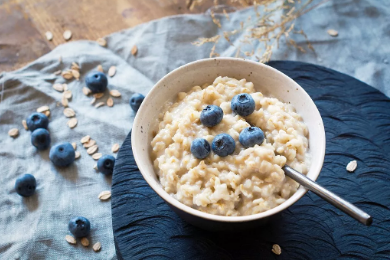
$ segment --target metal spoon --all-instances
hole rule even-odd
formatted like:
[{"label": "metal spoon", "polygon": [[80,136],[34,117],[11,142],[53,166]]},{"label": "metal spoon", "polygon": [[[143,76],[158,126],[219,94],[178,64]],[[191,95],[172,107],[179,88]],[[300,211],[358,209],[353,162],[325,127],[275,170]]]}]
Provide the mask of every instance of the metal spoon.
[{"label": "metal spoon", "polygon": [[287,165],[286,164],[283,168],[286,175],[297,182],[301,185],[310,190],[331,204],[357,220],[363,224],[369,226],[371,225],[373,220],[372,217],[362,210],[331,192],[321,186],[315,182],[306,177],[306,176]]}]

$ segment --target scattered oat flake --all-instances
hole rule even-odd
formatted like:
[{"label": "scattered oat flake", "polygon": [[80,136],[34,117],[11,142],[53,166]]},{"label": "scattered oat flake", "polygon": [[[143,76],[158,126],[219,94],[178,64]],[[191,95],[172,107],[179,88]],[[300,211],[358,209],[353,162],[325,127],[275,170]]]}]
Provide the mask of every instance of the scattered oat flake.
[{"label": "scattered oat flake", "polygon": [[76,159],[80,158],[81,154],[79,151],[76,151],[75,154],[75,159]]},{"label": "scattered oat flake", "polygon": [[63,93],[63,97],[65,97],[67,99],[71,99],[72,98],[72,94],[71,90],[67,90]]},{"label": "scattered oat flake", "polygon": [[107,44],[106,40],[103,38],[98,38],[97,41],[97,43],[101,46],[105,47]]},{"label": "scattered oat flake", "polygon": [[354,160],[352,161],[351,161],[347,164],[346,169],[348,172],[354,172],[357,167],[357,162],[358,161]]},{"label": "scattered oat flake", "polygon": [[95,107],[98,108],[105,105],[105,103],[104,102],[100,102],[96,104]]},{"label": "scattered oat flake", "polygon": [[69,108],[65,108],[63,112],[66,117],[70,118],[75,116],[76,115],[73,109]]},{"label": "scattered oat flake", "polygon": [[278,244],[274,244],[272,248],[272,252],[277,255],[280,255],[282,251],[281,252],[281,248]]},{"label": "scattered oat flake", "polygon": [[111,66],[108,71],[108,75],[111,77],[113,77],[116,73],[116,67],[115,66]]},{"label": "scattered oat flake", "polygon": [[81,239],[81,243],[84,247],[88,247],[89,246],[89,242],[88,238],[84,237]]},{"label": "scattered oat flake", "polygon": [[60,75],[62,71],[63,70],[59,70],[57,71],[56,71],[52,74],[56,75]]},{"label": "scattered oat flake", "polygon": [[49,112],[51,111],[44,111],[46,112],[42,112],[48,117],[49,117],[51,113]]},{"label": "scattered oat flake", "polygon": [[135,56],[137,54],[138,50],[137,46],[135,45],[134,45],[131,50],[131,54]]},{"label": "scattered oat flake", "polygon": [[83,87],[82,90],[84,94],[84,95],[88,96],[91,92],[91,90],[89,88],[85,87]]},{"label": "scattered oat flake", "polygon": [[45,34],[47,40],[50,41],[53,39],[53,34],[49,31],[48,30]]},{"label": "scattered oat flake", "polygon": [[111,90],[110,93],[111,96],[116,97],[120,97],[121,95],[121,93],[117,90]]},{"label": "scattered oat flake", "polygon": [[95,160],[97,160],[101,158],[102,157],[102,153],[96,153],[92,155],[92,158]]},{"label": "scattered oat flake", "polygon": [[63,71],[61,74],[63,78],[69,80],[73,78],[73,76],[72,71],[66,70],[68,71]]},{"label": "scattered oat flake", "polygon": [[72,74],[75,79],[79,80],[80,76],[80,75],[79,71],[73,69],[72,71],[71,69]]},{"label": "scattered oat flake", "polygon": [[97,165],[96,163],[93,168],[96,170],[98,170]]},{"label": "scattered oat flake", "polygon": [[111,191],[102,191],[98,196],[99,199],[103,201],[106,200],[110,199],[111,197]]},{"label": "scattered oat flake", "polygon": [[90,136],[88,135],[86,136],[85,136],[79,141],[83,144],[86,143],[90,140]]},{"label": "scattered oat flake", "polygon": [[90,140],[90,136],[88,135],[86,136],[85,136],[79,141],[83,144],[86,143]]},{"label": "scattered oat flake", "polygon": [[92,105],[96,102],[96,98],[95,97],[91,100],[90,104]]},{"label": "scattered oat flake", "polygon": [[64,97],[63,96],[61,102],[64,107],[67,107],[68,105],[68,99],[67,99]]},{"label": "scattered oat flake", "polygon": [[74,62],[72,62],[72,64],[71,68],[75,70],[79,70],[80,68],[78,64]]},{"label": "scattered oat flake", "polygon": [[73,236],[67,235],[65,237],[66,241],[70,244],[76,244],[76,240]]},{"label": "scattered oat flake", "polygon": [[89,148],[95,145],[96,143],[96,141],[92,139],[89,140],[89,141],[83,144],[84,148]]},{"label": "scattered oat flake", "polygon": [[75,151],[77,149],[77,145],[76,142],[72,142],[72,145]]},{"label": "scattered oat flake", "polygon": [[68,90],[68,86],[65,82],[63,85],[62,83],[64,91],[67,91]]},{"label": "scattered oat flake", "polygon": [[22,120],[22,124],[25,130],[28,130],[28,126],[27,125],[26,120]]},{"label": "scattered oat flake", "polygon": [[64,88],[62,84],[60,83],[57,83],[53,84],[53,89],[54,89],[59,92],[63,92],[64,90]]},{"label": "scattered oat flake", "polygon": [[50,110],[49,106],[44,105],[44,106],[39,107],[37,110],[37,112],[43,113],[42,112]]},{"label": "scattered oat flake", "polygon": [[117,143],[113,145],[111,149],[113,153],[116,153],[119,149],[120,148],[119,143],[118,145]]},{"label": "scattered oat flake", "polygon": [[70,128],[74,128],[77,124],[78,123],[77,118],[71,118],[67,123],[68,127]]},{"label": "scattered oat flake", "polygon": [[70,40],[72,36],[72,32],[70,30],[66,30],[65,32],[64,30],[63,36],[66,41]]},{"label": "scattered oat flake", "polygon": [[97,100],[98,99],[104,96],[104,93],[95,93],[94,96]]},{"label": "scattered oat flake", "polygon": [[90,155],[94,154],[98,149],[98,146],[96,145],[91,146],[93,147],[88,148],[87,153]]},{"label": "scattered oat flake", "polygon": [[101,250],[101,244],[102,243],[98,242],[94,244],[93,247],[92,247],[95,252],[97,252]]},{"label": "scattered oat flake", "polygon": [[328,31],[327,29],[327,32],[330,36],[335,37],[339,36],[338,35],[338,31],[337,31],[333,29],[329,29]]},{"label": "scattered oat flake", "polygon": [[107,106],[112,107],[113,107],[114,103],[113,99],[110,97],[109,99],[108,97],[106,104],[107,102]]},{"label": "scattered oat flake", "polygon": [[97,67],[97,71],[102,72],[103,72],[103,68],[102,65],[98,65]]},{"label": "scattered oat flake", "polygon": [[16,138],[18,135],[19,134],[19,130],[16,128],[14,128],[10,130],[9,131],[8,133],[10,137]]}]

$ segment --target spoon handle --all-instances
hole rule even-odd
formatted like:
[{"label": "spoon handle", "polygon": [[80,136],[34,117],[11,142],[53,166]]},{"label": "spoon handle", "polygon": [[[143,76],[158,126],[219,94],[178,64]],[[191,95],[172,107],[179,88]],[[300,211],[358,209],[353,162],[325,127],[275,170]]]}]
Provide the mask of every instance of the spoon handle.
[{"label": "spoon handle", "polygon": [[365,212],[354,205],[341,198],[335,194],[324,188],[315,182],[311,180],[304,175],[297,171],[287,165],[286,164],[283,168],[286,175],[297,182],[301,185],[310,190],[331,204],[344,212],[362,223],[368,226],[372,224],[372,217]]}]

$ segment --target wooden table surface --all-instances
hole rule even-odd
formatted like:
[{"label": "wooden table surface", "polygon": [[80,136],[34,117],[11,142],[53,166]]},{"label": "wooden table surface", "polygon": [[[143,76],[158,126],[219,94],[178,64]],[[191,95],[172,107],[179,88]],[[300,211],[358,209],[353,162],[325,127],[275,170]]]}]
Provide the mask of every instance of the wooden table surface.
[{"label": "wooden table surface", "polygon": [[[105,35],[155,19],[176,14],[195,13],[205,12],[213,4],[212,0],[207,1],[191,10],[187,9],[188,1],[184,0],[102,0],[96,1],[88,0],[0,0],[0,72],[13,70],[21,67],[54,49],[58,45],[64,43],[63,32],[70,29],[73,35],[71,41],[83,39],[94,40]],[[44,35],[49,30],[54,36],[52,41],[48,41]]]}]

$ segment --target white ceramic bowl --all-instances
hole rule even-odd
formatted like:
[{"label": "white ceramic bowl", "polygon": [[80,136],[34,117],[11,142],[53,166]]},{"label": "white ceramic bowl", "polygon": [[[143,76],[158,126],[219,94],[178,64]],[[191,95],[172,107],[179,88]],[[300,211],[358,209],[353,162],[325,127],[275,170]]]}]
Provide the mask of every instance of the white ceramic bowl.
[{"label": "white ceramic bowl", "polygon": [[311,180],[316,180],[322,168],[325,152],[325,133],[321,116],[310,96],[293,80],[276,69],[260,63],[241,59],[229,58],[216,58],[196,61],[182,66],[163,77],[153,88],[146,97],[137,113],[133,126],[131,139],[133,152],[138,167],[144,178],[151,187],[160,197],[166,201],[177,214],[190,223],[206,229],[233,229],[262,224],[269,217],[289,207],[300,199],[308,191],[301,186],[294,195],[280,205],[267,211],[255,215],[233,217],[213,215],[196,210],[183,204],[172,197],[163,189],[154,170],[151,158],[151,148],[152,132],[157,130],[157,120],[163,106],[168,101],[175,101],[179,92],[187,91],[194,86],[213,82],[217,76],[226,76],[238,79],[244,78],[248,81],[253,82],[256,90],[260,91],[266,96],[271,94],[283,102],[291,102],[302,117],[309,130],[309,152],[311,156],[311,165],[307,175]]}]

